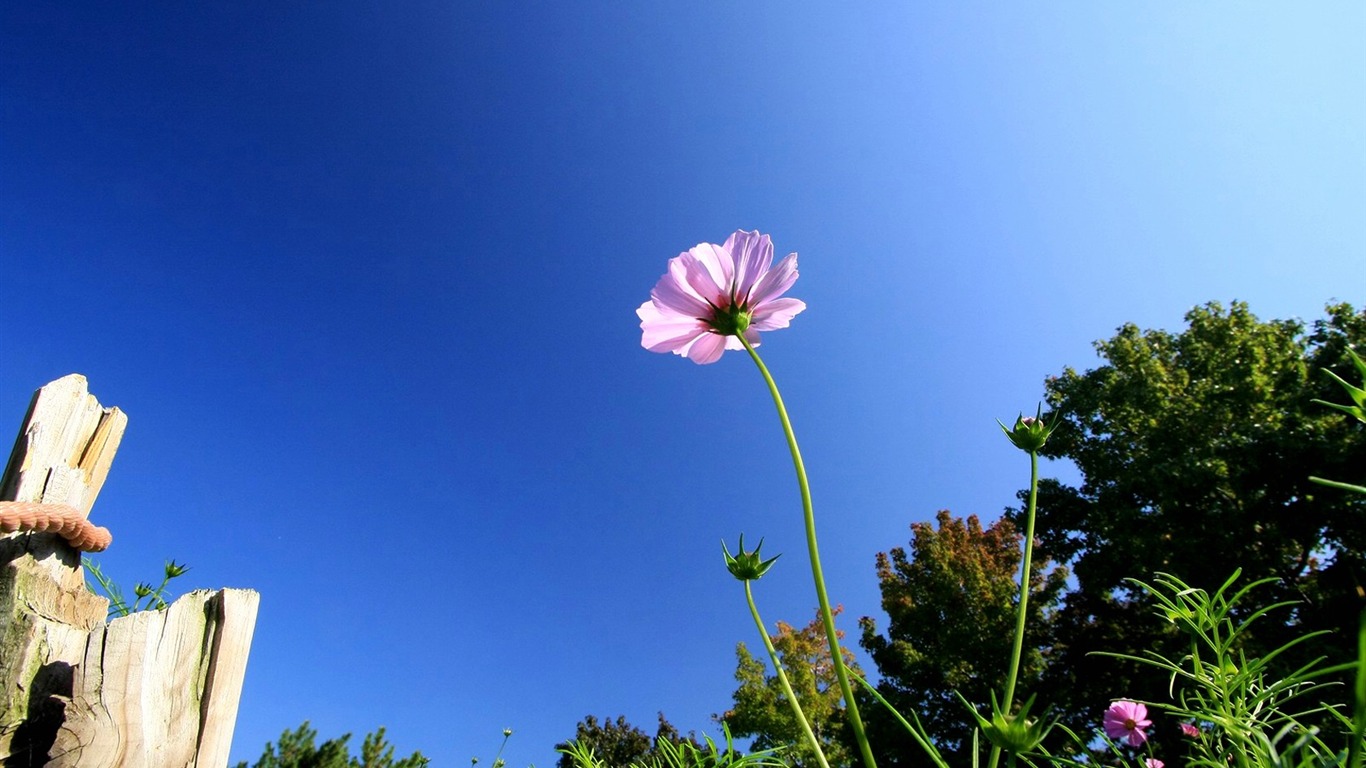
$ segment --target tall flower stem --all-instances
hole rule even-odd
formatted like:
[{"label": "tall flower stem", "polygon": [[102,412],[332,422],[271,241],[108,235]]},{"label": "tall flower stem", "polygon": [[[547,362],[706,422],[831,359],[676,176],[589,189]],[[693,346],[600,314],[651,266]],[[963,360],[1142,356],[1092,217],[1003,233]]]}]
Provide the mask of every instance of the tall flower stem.
[{"label": "tall flower stem", "polygon": [[860,750],[865,768],[877,768],[854,697],[847,670],[844,665],[841,648],[824,580],[818,549],[813,508],[808,480],[798,445],[781,395],[773,378],[760,357],[742,332],[736,336],[753,359],[768,386],[779,416],[793,461],[802,501],[808,552],[821,616],[831,653],[832,662],[846,707],[846,715]]},{"label": "tall flower stem", "polygon": [[[1021,572],[1021,583],[1014,640],[1002,704],[1002,714],[1010,716],[1022,653],[1027,614],[1027,604],[1029,595],[1036,512],[1038,473],[1038,455],[1036,451],[1029,451],[1031,466],[1030,487],[1026,511],[1026,527]],[[1001,751],[999,747],[992,747],[988,768],[996,768]]]},{"label": "tall flower stem", "polygon": [[812,748],[821,768],[829,768],[828,762],[791,686],[783,668],[776,650],[761,618],[752,594],[751,580],[744,580],[745,593],[750,611],[774,667],[781,686],[790,704],[791,708]]}]

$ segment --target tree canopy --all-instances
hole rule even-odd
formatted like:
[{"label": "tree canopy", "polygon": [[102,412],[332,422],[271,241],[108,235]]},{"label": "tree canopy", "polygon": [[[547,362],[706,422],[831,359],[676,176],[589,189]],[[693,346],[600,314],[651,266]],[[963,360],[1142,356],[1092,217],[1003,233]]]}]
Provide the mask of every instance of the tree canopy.
[{"label": "tree canopy", "polygon": [[[937,514],[938,530],[930,523],[913,523],[910,554],[901,546],[876,556],[883,608],[889,616],[886,636],[878,634],[876,621],[863,617],[861,645],[870,653],[880,672],[879,693],[902,713],[915,713],[951,763],[970,764],[970,718],[954,690],[985,712],[993,690],[999,695],[1005,680],[1015,625],[1022,537],[1009,520],[1001,519],[984,529],[975,515],[962,520],[943,510]],[[1048,615],[1066,584],[1066,572],[1037,558],[1032,571],[1026,649],[1019,681],[1027,693],[1043,671],[1044,659],[1039,649],[1048,644]],[[879,765],[898,766],[930,764],[902,729],[879,704],[871,703],[860,708],[867,716]]]},{"label": "tree canopy", "polygon": [[[348,744],[350,733],[316,746],[317,731],[306,721],[296,730],[283,732],[277,745],[268,742],[261,757],[249,768],[424,768],[430,761],[419,752],[415,752],[409,757],[395,760],[393,747],[387,743],[383,726],[363,739],[360,758],[351,756]],[[248,762],[238,762],[235,768],[248,768]]]},{"label": "tree canopy", "polygon": [[[832,766],[853,764],[858,753],[849,743],[846,720],[825,629],[819,615],[800,630],[780,620],[771,638],[793,690],[826,757]],[[752,748],[758,750],[783,748],[782,759],[796,768],[811,768],[818,765],[815,755],[793,713],[776,675],[771,673],[766,659],[754,656],[743,641],[737,645],[737,668],[735,676],[740,685],[733,694],[734,707],[716,717],[737,737],[754,737]],[[843,655],[846,668],[855,674],[863,676],[852,652],[846,648]],[[837,606],[832,612],[837,616],[843,609]]]},{"label": "tree canopy", "polygon": [[[687,742],[700,749],[701,745],[691,733],[685,738],[660,712],[655,735],[653,739],[643,730],[629,723],[623,715],[614,719],[606,718],[600,723],[594,715],[588,715],[576,725],[575,736],[569,741],[575,741],[590,748],[597,759],[607,768],[629,768],[629,766],[650,764],[659,756],[658,747],[661,742],[676,744]],[[557,764],[558,768],[576,768],[571,755],[562,753]],[[556,744],[556,749],[562,752],[570,746],[568,741]]]},{"label": "tree canopy", "polygon": [[1123,325],[1113,338],[1095,344],[1105,365],[1080,373],[1070,367],[1046,382],[1046,403],[1064,422],[1041,453],[1072,461],[1082,476],[1077,486],[1049,479],[1040,483],[1036,532],[1040,552],[1071,566],[1077,581],[1058,614],[1041,699],[1062,708],[1074,726],[1088,726],[1111,698],[1163,698],[1168,683],[1090,652],[1152,649],[1180,655],[1178,640],[1150,616],[1151,606],[1125,579],[1150,579],[1155,572],[1170,572],[1197,588],[1214,589],[1240,567],[1246,579],[1276,577],[1261,604],[1286,600],[1297,603],[1285,623],[1263,622],[1250,652],[1266,651],[1307,632],[1325,629],[1333,632],[1283,657],[1286,670],[1316,656],[1350,659],[1366,576],[1366,500],[1353,494],[1312,484],[1311,474],[1356,482],[1363,476],[1366,429],[1313,399],[1339,399],[1340,388],[1322,369],[1350,378],[1355,372],[1345,350],[1366,345],[1366,315],[1343,303],[1328,306],[1327,317],[1308,326],[1298,320],[1259,321],[1244,303],[1211,303],[1191,310],[1180,334]]}]

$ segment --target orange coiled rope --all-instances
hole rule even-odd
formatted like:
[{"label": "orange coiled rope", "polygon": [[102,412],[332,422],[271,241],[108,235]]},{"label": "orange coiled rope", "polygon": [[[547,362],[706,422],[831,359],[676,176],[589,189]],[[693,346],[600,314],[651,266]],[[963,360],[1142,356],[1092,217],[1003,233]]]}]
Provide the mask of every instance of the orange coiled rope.
[{"label": "orange coiled rope", "polygon": [[97,552],[105,550],[113,540],[109,529],[93,525],[74,507],[62,504],[48,504],[28,502],[0,501],[0,533],[11,533],[17,531],[48,532],[58,534],[67,540],[72,547],[82,552]]}]

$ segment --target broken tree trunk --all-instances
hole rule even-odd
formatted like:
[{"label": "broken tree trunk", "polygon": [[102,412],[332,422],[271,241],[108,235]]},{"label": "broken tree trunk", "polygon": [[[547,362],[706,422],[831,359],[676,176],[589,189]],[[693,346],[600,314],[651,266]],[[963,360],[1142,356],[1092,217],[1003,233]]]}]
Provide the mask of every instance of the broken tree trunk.
[{"label": "broken tree trunk", "polygon": [[[0,536],[0,754],[4,766],[72,766],[103,768],[220,768],[226,765],[260,595],[248,590],[197,591],[182,597],[165,610],[140,612],[106,622],[108,602],[87,590],[78,554],[58,534],[22,532]],[[41,388],[35,395],[0,484],[0,500],[67,504],[87,515],[105,479],[128,419],[118,408],[104,408],[88,393],[85,377],[70,375]]]}]

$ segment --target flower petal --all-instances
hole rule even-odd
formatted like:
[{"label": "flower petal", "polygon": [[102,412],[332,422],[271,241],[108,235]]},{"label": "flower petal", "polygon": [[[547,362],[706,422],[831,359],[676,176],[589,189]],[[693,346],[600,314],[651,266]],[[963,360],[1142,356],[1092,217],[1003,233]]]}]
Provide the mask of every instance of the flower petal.
[{"label": "flower petal", "polygon": [[[751,346],[757,347],[760,343],[760,336],[757,329],[752,326],[744,332],[746,339],[750,342]],[[738,337],[733,335],[728,335],[726,338],[726,349],[731,350],[743,350],[744,346]]]},{"label": "flower petal", "polygon": [[778,298],[767,302],[760,306],[753,314],[751,328],[761,331],[775,330],[788,327],[792,318],[807,308],[803,301],[793,298]]},{"label": "flower petal", "polygon": [[646,302],[637,309],[637,315],[641,318],[642,346],[648,350],[656,352],[677,351],[685,347],[699,335],[708,332],[708,328],[702,321],[662,311],[654,302]]},{"label": "flower petal", "polygon": [[686,281],[686,266],[681,266],[676,270],[672,263],[679,260],[674,258],[671,262],[669,273],[660,278],[650,295],[657,304],[679,314],[694,318],[708,317],[713,311],[692,289]]},{"label": "flower petal", "polygon": [[703,243],[691,249],[686,255],[691,258],[685,263],[688,268],[687,277],[689,283],[703,299],[710,301],[717,306],[729,306],[730,288],[734,273],[734,263],[729,252],[719,245]]},{"label": "flower petal", "polygon": [[773,248],[770,237],[757,231],[749,232],[739,230],[731,235],[723,246],[730,254],[735,266],[732,294],[740,300],[744,300],[754,285],[768,270],[772,262]]},{"label": "flower petal", "polygon": [[797,253],[791,253],[783,259],[760,279],[749,293],[749,307],[756,309],[764,303],[780,296],[789,289],[798,277],[797,264]]},{"label": "flower petal", "polygon": [[726,346],[726,337],[713,333],[707,333],[696,339],[685,353],[686,357],[698,364],[711,364],[720,358]]}]

